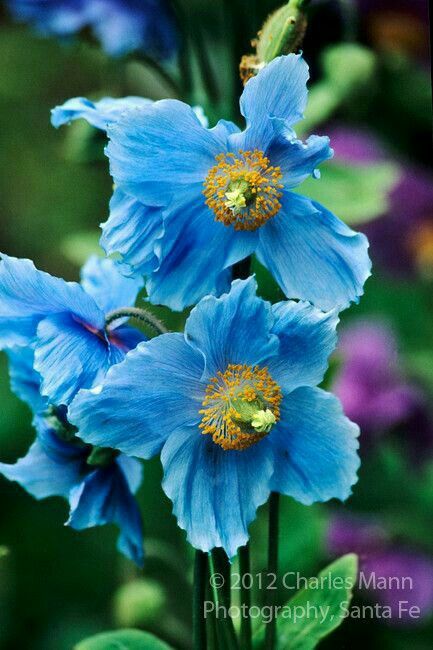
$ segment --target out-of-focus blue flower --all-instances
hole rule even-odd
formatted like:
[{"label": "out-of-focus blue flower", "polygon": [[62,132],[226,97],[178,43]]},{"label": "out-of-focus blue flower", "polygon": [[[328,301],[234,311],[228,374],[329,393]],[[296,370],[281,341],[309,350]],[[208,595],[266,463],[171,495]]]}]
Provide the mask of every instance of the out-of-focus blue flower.
[{"label": "out-of-focus blue flower", "polygon": [[220,293],[229,287],[232,265],[253,253],[268,267],[288,297],[305,299],[324,309],[346,306],[360,295],[370,271],[366,237],[352,231],[322,206],[292,191],[310,175],[318,176],[317,166],[333,155],[327,137],[311,136],[305,144],[296,138],[292,126],[301,119],[307,100],[308,67],[300,56],[288,55],[274,60],[246,84],[241,100],[241,109],[248,126],[242,133],[232,122],[220,121],[214,129],[205,128],[193,108],[175,100],[163,100],[125,112],[107,127],[110,140],[107,151],[116,188],[110,206],[110,218],[104,226],[101,244],[108,254],[119,253],[133,274],[146,275],[149,299],[179,310],[208,294]]},{"label": "out-of-focus blue flower", "polygon": [[[359,556],[360,563],[359,586],[365,589],[371,598],[384,607],[390,607],[391,617],[382,616],[387,623],[398,624],[416,624],[433,614],[433,560],[424,553],[407,545],[394,543],[384,525],[376,519],[358,516],[339,515],[332,518],[327,534],[327,546],[330,553],[336,556],[355,551]],[[410,614],[410,607],[419,607],[419,615],[414,616]]]},{"label": "out-of-focus blue flower", "polygon": [[177,36],[174,18],[166,0],[8,0],[8,4],[13,16],[19,21],[32,23],[40,33],[47,35],[54,35],[62,37],[74,35],[84,29],[90,29],[105,51],[112,56],[120,56],[135,51],[140,51],[159,58],[171,58],[177,50]]},{"label": "out-of-focus blue flower", "polygon": [[37,499],[53,496],[60,496],[69,500],[70,514],[67,524],[78,530],[94,526],[112,523],[117,524],[121,530],[118,542],[119,550],[139,565],[143,564],[143,536],[140,512],[133,495],[138,489],[142,479],[142,467],[139,461],[106,449],[95,451],[76,437],[74,429],[69,425],[65,408],[50,407],[48,401],[40,395],[41,376],[33,369],[33,351],[29,348],[15,348],[9,351],[11,386],[15,393],[29,405],[34,414],[34,423],[37,433],[36,439],[25,456],[13,464],[0,463],[0,473],[10,480],[17,482]]},{"label": "out-of-focus blue flower", "polygon": [[[367,235],[370,242],[371,254],[374,263],[393,276],[407,277],[419,271],[431,276],[433,272],[433,178],[430,172],[405,162],[400,166],[403,172],[399,181],[390,194],[390,207],[387,213],[361,227]],[[386,149],[371,132],[339,126],[330,130],[336,160],[366,165],[390,159]]]},{"label": "out-of-focus blue flower", "polygon": [[105,319],[108,313],[119,308],[133,305],[142,283],[139,279],[126,278],[119,273],[118,268],[111,260],[91,257],[82,270],[81,283],[68,282],[37,270],[31,261],[2,255],[0,263],[0,349],[8,349],[17,346],[32,347],[34,351],[34,367],[42,376],[41,393],[56,405],[67,404],[79,389],[93,386],[96,380],[101,380],[109,367],[123,359],[126,353],[144,339],[139,331],[118,321],[107,327]]},{"label": "out-of-focus blue flower", "polygon": [[70,419],[80,430],[79,435],[88,443],[109,446],[138,457],[148,458],[160,452],[164,469],[163,488],[174,504],[174,512],[193,546],[207,552],[214,547],[223,547],[230,557],[249,539],[247,529],[259,505],[266,501],[271,490],[290,495],[305,504],[336,498],[344,500],[349,496],[359,464],[357,439],[358,427],[345,418],[338,399],[316,387],[323,378],[329,354],[335,346],[338,317],[335,311],[324,313],[307,303],[288,301],[272,306],[256,296],[256,281],[252,279],[234,281],[230,292],[220,298],[206,297],[193,309],[186,323],[185,334],[170,333],[141,344],[120,364],[110,370],[103,385],[89,391],[81,391],[70,406]]}]

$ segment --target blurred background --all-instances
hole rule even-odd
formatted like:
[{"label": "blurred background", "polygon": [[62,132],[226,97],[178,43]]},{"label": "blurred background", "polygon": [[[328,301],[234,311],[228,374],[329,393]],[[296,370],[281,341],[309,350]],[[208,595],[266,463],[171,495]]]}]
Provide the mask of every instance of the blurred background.
[{"label": "blurred background", "polygon": [[[335,557],[352,550],[359,554],[362,571],[391,576],[412,576],[413,588],[407,591],[358,589],[354,602],[389,604],[395,614],[391,620],[348,620],[320,647],[345,648],[361,647],[428,650],[433,646],[433,177],[431,166],[431,91],[427,0],[312,0],[303,52],[311,66],[310,105],[298,133],[330,134],[336,157],[322,168],[322,182],[306,181],[300,190],[322,202],[342,219],[369,235],[374,269],[360,304],[342,315],[341,342],[324,383],[341,397],[347,414],[361,426],[362,465],[353,495],[344,507],[333,504],[304,507],[285,497],[282,504],[281,570],[313,575]],[[112,183],[103,153],[104,137],[80,121],[58,132],[50,126],[50,109],[70,97],[134,94],[154,98],[176,95],[157,65],[133,56],[111,58],[87,35],[67,40],[41,35],[31,26],[16,23],[2,1],[0,41],[0,250],[14,256],[34,259],[36,266],[67,279],[77,279],[80,265],[97,246],[99,222],[105,221]],[[141,572],[115,551],[116,531],[109,526],[78,533],[62,525],[67,515],[66,502],[53,498],[38,503],[17,485],[0,478],[0,650],[70,650],[77,641],[92,633],[125,625],[152,630],[180,649],[189,647],[192,556],[161,489],[159,460],[146,463],[145,478],[139,497],[144,517],[147,563]],[[264,19],[280,2],[243,0],[183,0],[189,34],[201,39],[189,62],[195,84],[188,98],[203,106],[211,121],[237,116],[238,64]],[[5,355],[0,355],[0,461],[11,462],[24,455],[33,438],[30,413],[10,391]],[[263,507],[252,529],[254,565],[258,572],[265,568],[266,514]],[[262,295],[273,300],[280,298],[271,277],[255,262]],[[398,616],[396,610],[399,599],[421,607],[420,620]],[[186,315],[157,309],[170,329],[181,329]],[[204,69],[200,51],[207,53]],[[176,60],[168,68],[176,73]]]}]

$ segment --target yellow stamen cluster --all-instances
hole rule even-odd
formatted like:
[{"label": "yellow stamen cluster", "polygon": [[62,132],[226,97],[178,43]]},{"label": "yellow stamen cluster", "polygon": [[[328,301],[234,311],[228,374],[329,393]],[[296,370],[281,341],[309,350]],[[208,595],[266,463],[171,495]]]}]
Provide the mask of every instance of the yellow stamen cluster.
[{"label": "yellow stamen cluster", "polygon": [[[281,388],[271,377],[266,367],[243,365],[229,364],[225,372],[218,372],[216,377],[212,378],[206,390],[206,395],[200,412],[203,417],[199,426],[203,434],[210,434],[214,442],[219,445],[225,450],[240,450],[247,449],[267,435],[272,425],[279,420],[280,412],[279,407],[282,397]],[[261,426],[254,428],[253,420],[259,416],[259,421],[263,425],[263,410],[267,413],[267,426]],[[250,418],[245,417],[245,411],[253,413]],[[270,418],[269,411],[273,412]]]},{"label": "yellow stamen cluster", "polygon": [[227,226],[233,226],[235,230],[247,230],[252,231],[257,229],[278,213],[281,207],[280,199],[282,195],[282,176],[281,169],[270,165],[270,161],[260,149],[252,151],[240,151],[237,155],[233,153],[222,154],[216,155],[217,164],[209,171],[204,184],[204,194],[206,198],[206,205],[213,210],[216,220]]}]

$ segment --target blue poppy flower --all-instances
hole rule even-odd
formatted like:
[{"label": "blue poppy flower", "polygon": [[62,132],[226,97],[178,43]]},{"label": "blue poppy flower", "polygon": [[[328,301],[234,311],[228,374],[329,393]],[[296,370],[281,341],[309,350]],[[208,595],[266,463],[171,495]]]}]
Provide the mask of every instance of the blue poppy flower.
[{"label": "blue poppy flower", "polygon": [[68,423],[66,409],[54,407],[40,393],[41,376],[33,369],[33,351],[29,348],[19,347],[7,351],[10,364],[11,387],[16,394],[28,404],[34,414],[34,423],[37,433],[36,439],[25,456],[13,464],[0,463],[0,473],[10,480],[17,482],[38,500],[52,496],[62,496],[70,502],[70,513],[67,524],[77,530],[110,523],[117,524],[120,529],[118,547],[121,552],[141,566],[143,562],[143,533],[140,513],[134,495],[142,482],[142,466],[139,461],[108,449],[93,450],[91,446],[85,444],[75,436],[75,429]]},{"label": "blue poppy flower", "polygon": [[310,175],[318,177],[317,166],[333,155],[328,137],[310,136],[304,144],[297,139],[292,126],[301,119],[307,99],[308,66],[300,56],[292,54],[275,59],[246,84],[239,105],[248,125],[242,132],[232,122],[220,121],[212,130],[203,126],[191,107],[177,100],[163,100],[124,113],[108,126],[109,143],[107,150],[115,186],[110,218],[104,226],[101,244],[107,253],[119,252],[132,273],[147,275],[146,288],[151,301],[179,310],[196,302],[206,294],[217,294],[229,287],[232,265],[253,253],[271,272],[287,296],[310,301],[321,309],[343,308],[362,294],[364,282],[370,273],[367,238],[353,231],[323,206],[293,191]]},{"label": "blue poppy flower", "polygon": [[164,471],[163,488],[172,501],[179,525],[186,530],[190,544],[205,551],[222,546],[230,557],[249,539],[247,529],[259,505],[264,503],[272,490],[289,495],[304,504],[336,498],[346,500],[355,481],[359,462],[357,453],[359,428],[344,416],[339,401],[332,395],[318,388],[327,367],[327,360],[336,343],[337,311],[325,313],[304,302],[286,301],[273,306],[256,296],[256,281],[234,281],[230,292],[220,298],[206,297],[192,311],[186,323],[185,334],[169,333],[140,344],[118,365],[110,369],[102,386],[79,392],[70,406],[70,419],[79,429],[79,436],[89,444],[110,446],[130,455],[148,458],[160,452]]},{"label": "blue poppy flower", "polygon": [[112,56],[120,56],[135,51],[141,51],[159,58],[171,58],[177,50],[177,36],[174,18],[166,0],[8,0],[8,4],[13,16],[19,21],[32,23],[38,31],[45,35],[54,35],[62,37],[71,36],[86,28],[90,28],[95,38],[99,40],[106,53]]},{"label": "blue poppy flower", "polygon": [[131,279],[120,274],[117,266],[111,260],[92,257],[83,268],[81,283],[68,282],[37,270],[31,261],[2,255],[0,262],[0,349],[8,349],[17,346],[33,347],[34,351],[34,367],[42,377],[41,393],[57,405],[68,404],[79,388],[92,387],[96,381],[101,380],[110,366],[122,360],[127,352],[144,339],[139,331],[118,320],[106,327],[106,315],[116,309],[133,305],[142,282],[139,278]]}]

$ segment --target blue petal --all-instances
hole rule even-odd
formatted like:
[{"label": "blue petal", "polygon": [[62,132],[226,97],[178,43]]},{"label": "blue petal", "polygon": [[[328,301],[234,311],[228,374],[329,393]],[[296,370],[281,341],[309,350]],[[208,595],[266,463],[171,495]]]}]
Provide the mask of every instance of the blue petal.
[{"label": "blue petal", "polygon": [[105,131],[109,125],[115,122],[125,111],[149,105],[152,100],[134,96],[130,96],[122,98],[115,98],[107,97],[95,102],[83,97],[77,97],[67,100],[63,105],[55,107],[51,112],[51,122],[53,126],[57,128],[78,119],[83,118],[91,125],[98,129]]},{"label": "blue petal", "polygon": [[41,321],[37,329],[37,339],[35,347],[35,361],[34,366],[43,378],[41,389],[42,394],[48,396],[51,402],[58,404],[68,404],[80,388],[89,388],[104,376],[110,364],[109,359],[109,345],[103,334],[94,333],[78,322],[69,314],[56,314]]},{"label": "blue petal", "polygon": [[270,480],[273,469],[271,448],[267,438],[246,450],[238,451],[225,451],[195,427],[181,429],[169,437],[162,451],[161,458],[164,469],[163,489],[173,502],[173,510],[178,520],[179,526],[187,532],[188,540],[194,547],[206,552],[215,547],[223,547],[229,557],[233,557],[238,547],[245,545],[248,540],[248,526],[255,517],[257,508],[267,500],[270,492]]},{"label": "blue petal", "polygon": [[148,458],[158,453],[169,434],[178,427],[198,423],[201,417],[199,413],[204,397],[205,386],[199,381],[203,371],[203,357],[188,345],[180,333],[163,335],[141,344],[133,351],[129,353],[123,362],[111,368],[102,387],[89,391],[80,391],[69,409],[69,420],[79,428],[79,434],[85,441],[96,445],[115,448],[133,456]]},{"label": "blue petal", "polygon": [[356,233],[321,205],[301,196],[288,192],[283,195],[281,211],[259,230],[260,241],[257,251],[258,258],[271,272],[287,297],[305,300],[324,310],[330,310],[335,307],[344,308],[352,301],[356,301],[363,292],[363,285],[370,274],[371,264],[368,254],[368,239],[362,234]]},{"label": "blue petal", "polygon": [[215,221],[213,214],[205,204],[201,192],[199,195],[187,193],[184,201],[177,201],[175,205],[164,213],[164,221],[165,233],[155,251],[161,261],[158,269],[151,275],[146,284],[146,288],[150,299],[153,303],[168,305],[171,309],[179,311],[196,302],[206,295],[228,290],[231,274],[227,271],[232,265],[250,255],[255,249],[258,238],[256,232],[236,232],[231,228]]},{"label": "blue petal", "polygon": [[107,150],[112,175],[116,184],[124,191],[146,205],[165,205],[183,188],[197,185],[197,195],[201,194],[203,182],[209,170],[215,163],[215,156],[226,149],[227,134],[226,129],[210,130],[203,127],[193,109],[187,105],[177,100],[163,100],[154,103],[147,108],[129,112],[108,129],[110,140]]},{"label": "blue petal", "polygon": [[337,341],[336,327],[339,321],[337,310],[325,313],[315,308],[308,303],[289,301],[286,301],[273,305],[272,309],[275,319],[272,332],[277,335],[280,341],[279,354],[271,359],[268,364],[269,370],[274,379],[287,393],[301,386],[315,386],[322,381],[328,365],[328,358],[335,348]]},{"label": "blue petal", "polygon": [[122,261],[122,271],[124,263],[128,265],[132,275],[146,275],[155,269],[158,261],[154,251],[157,242],[162,236],[163,232],[162,215],[160,209],[146,206],[123,192],[119,188],[115,188],[110,204],[110,215],[108,221],[101,225],[102,233],[100,244],[107,255],[120,254]]},{"label": "blue petal", "polygon": [[3,255],[0,261],[0,347],[11,347],[15,345],[27,345],[34,336],[39,321],[47,315],[67,312],[73,314],[82,321],[96,328],[104,328],[104,317],[93,299],[87,295],[79,284],[72,282],[68,282],[37,270],[30,260],[13,258]]},{"label": "blue petal", "polygon": [[90,527],[114,523],[120,528],[120,534],[118,542],[118,549],[141,567],[144,559],[143,546],[143,535],[141,517],[137,504],[130,489],[122,466],[115,462],[109,466],[97,469],[86,476],[80,485],[75,487],[70,493],[70,517],[67,524],[77,530],[82,530]]},{"label": "blue petal", "polygon": [[318,165],[332,157],[334,152],[329,145],[329,138],[325,136],[320,136],[312,135],[307,139],[305,144],[294,136],[293,132],[286,133],[281,133],[271,144],[267,153],[273,165],[281,168],[283,175],[283,184],[286,189],[294,188],[305,180],[311,175],[317,174],[317,169]]},{"label": "blue petal", "polygon": [[206,297],[192,310],[185,327],[185,336],[187,341],[201,352],[205,360],[207,378],[214,376],[217,371],[224,372],[229,364],[247,364],[252,365],[264,363],[278,352],[279,343],[277,335],[271,333],[273,322],[271,305],[256,296],[257,282],[251,277],[247,280],[235,280],[232,284],[230,292],[220,298]]},{"label": "blue petal", "polygon": [[109,366],[122,362],[128,352],[136,348],[138,344],[146,340],[147,340],[144,334],[135,328],[127,325],[122,325],[109,329],[107,333],[109,344]]},{"label": "blue petal", "polygon": [[43,412],[48,407],[48,400],[40,394],[41,376],[34,369],[34,352],[32,348],[28,347],[17,347],[7,351],[9,363],[9,371],[11,386],[14,393],[28,405],[34,414]]},{"label": "blue petal", "polygon": [[129,307],[134,305],[136,300],[137,295],[143,285],[143,279],[138,277],[134,279],[125,276],[120,273],[119,267],[112,259],[103,259],[96,256],[92,256],[81,270],[81,284],[88,295],[92,297],[98,306],[105,314],[122,307]]},{"label": "blue petal", "polygon": [[272,481],[272,489],[292,497],[306,505],[335,498],[345,501],[351,493],[351,488],[357,481],[357,473],[360,463],[357,452],[359,427],[344,416],[339,400],[332,395],[316,388],[305,387],[298,389],[283,399],[280,422],[269,436],[275,455],[275,471]]},{"label": "blue petal", "polygon": [[245,134],[245,149],[251,149],[258,148],[264,151],[273,135],[274,129],[272,118],[277,118],[285,121],[289,127],[301,120],[307,103],[307,83],[309,76],[308,66],[301,55],[290,54],[275,59],[261,70],[258,74],[247,82],[240,101],[241,112],[247,122],[247,130]]},{"label": "blue petal", "polygon": [[83,461],[83,454],[81,450],[59,439],[54,432],[42,424],[42,429],[35,441],[30,448],[26,456],[18,460],[15,464],[11,465],[0,463],[0,473],[10,480],[17,482],[32,495],[38,499],[54,496],[62,496],[67,497],[71,489],[82,480]]}]

